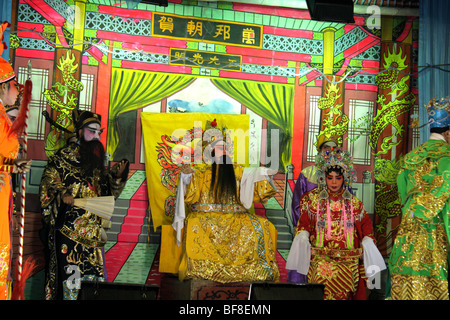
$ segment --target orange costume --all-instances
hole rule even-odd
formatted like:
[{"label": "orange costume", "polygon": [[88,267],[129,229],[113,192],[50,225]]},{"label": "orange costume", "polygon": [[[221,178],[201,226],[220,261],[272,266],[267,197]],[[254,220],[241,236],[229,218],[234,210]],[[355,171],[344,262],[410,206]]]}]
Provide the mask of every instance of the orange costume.
[{"label": "orange costume", "polygon": [[[2,102],[0,99],[0,300],[8,299],[8,290],[7,282],[10,271],[11,249],[11,226],[13,205],[12,200],[12,191],[11,178],[10,174],[13,170],[13,160],[17,157],[19,149],[19,142],[16,134],[10,134],[12,124],[6,112]],[[10,80],[15,77],[14,71],[8,62],[0,57],[0,84]]]}]

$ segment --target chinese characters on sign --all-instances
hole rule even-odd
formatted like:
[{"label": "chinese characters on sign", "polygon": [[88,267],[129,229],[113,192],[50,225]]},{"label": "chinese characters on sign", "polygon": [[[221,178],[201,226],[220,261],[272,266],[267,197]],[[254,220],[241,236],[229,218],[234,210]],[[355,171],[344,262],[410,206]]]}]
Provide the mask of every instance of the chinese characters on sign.
[{"label": "chinese characters on sign", "polygon": [[164,14],[153,12],[152,31],[152,36],[156,36],[190,40],[242,46],[246,47],[261,48],[262,44],[262,26],[258,25],[247,24],[224,21],[187,17],[168,14]]},{"label": "chinese characters on sign", "polygon": [[213,52],[178,49],[170,48],[170,65],[184,65],[200,67],[219,69],[233,71],[241,71],[241,56],[236,55],[220,54]]}]

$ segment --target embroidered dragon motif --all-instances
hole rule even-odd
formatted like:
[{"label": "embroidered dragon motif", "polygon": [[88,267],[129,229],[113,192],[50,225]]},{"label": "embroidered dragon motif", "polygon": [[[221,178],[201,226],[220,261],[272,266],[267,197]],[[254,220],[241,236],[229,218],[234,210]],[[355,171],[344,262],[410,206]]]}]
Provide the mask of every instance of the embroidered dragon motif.
[{"label": "embroidered dragon motif", "polygon": [[416,99],[413,93],[404,94],[409,91],[409,87],[407,83],[410,77],[405,75],[401,77],[399,82],[397,79],[399,72],[407,67],[405,63],[406,57],[402,58],[402,50],[400,49],[398,54],[387,52],[385,58],[385,62],[384,66],[388,71],[377,76],[377,84],[382,89],[392,88],[388,94],[392,97],[403,97],[395,99],[389,99],[383,94],[379,94],[377,102],[382,106],[377,111],[371,126],[370,145],[373,150],[377,150],[377,144],[383,131],[391,124],[396,130],[393,135],[385,137],[376,155],[385,154],[393,147],[400,144],[401,140],[393,138],[401,137],[404,131],[403,126],[399,124],[397,117],[410,111],[414,104]]},{"label": "embroidered dragon motif", "polygon": [[[75,63],[76,57],[69,49],[64,56],[59,59],[57,67],[61,72],[64,83],[56,82],[51,89],[46,89],[43,93],[47,100],[48,105],[57,112],[57,117],[55,122],[63,128],[68,128],[72,123],[72,110],[78,105],[78,92],[83,91],[83,85],[81,81],[77,80],[74,76],[78,69],[78,63]],[[46,140],[45,149],[48,156],[64,144],[64,139],[59,139],[58,128],[56,128],[56,134],[51,130]]]},{"label": "embroidered dragon motif", "polygon": [[343,135],[348,131],[348,125],[349,119],[347,115],[343,113],[342,108],[344,104],[336,104],[336,101],[341,97],[340,88],[334,83],[330,82],[325,93],[323,97],[318,100],[318,108],[321,110],[325,110],[329,109],[330,110],[321,116],[323,120],[322,124],[324,128],[319,134],[320,135],[324,134],[329,135],[338,136],[338,142],[342,144]]},{"label": "embroidered dragon motif", "polygon": [[397,217],[401,215],[401,202],[398,193],[397,185],[393,185],[391,189],[386,189],[377,194],[375,201],[375,211],[378,215],[379,219],[375,227],[377,232],[384,232],[386,229],[386,224],[387,220],[393,218]]},{"label": "embroidered dragon motif", "polygon": [[[375,211],[378,218],[375,227],[376,232],[386,238],[393,234],[397,230],[395,226],[387,231],[387,220],[401,216],[401,202],[399,197],[396,179],[399,169],[399,161],[381,158],[391,150],[402,142],[404,131],[403,125],[399,123],[398,117],[410,111],[414,104],[416,99],[415,95],[410,92],[410,88],[408,84],[410,76],[404,74],[400,75],[401,71],[407,68],[406,60],[408,55],[403,56],[403,52],[401,46],[396,54],[395,45],[392,51],[388,49],[384,55],[383,66],[386,71],[376,76],[376,81],[380,91],[377,101],[379,107],[371,125],[371,131],[369,143],[375,154],[375,160],[374,175],[377,182],[376,186]],[[390,124],[393,127],[392,134],[382,138],[381,144],[379,144],[383,132]]]}]

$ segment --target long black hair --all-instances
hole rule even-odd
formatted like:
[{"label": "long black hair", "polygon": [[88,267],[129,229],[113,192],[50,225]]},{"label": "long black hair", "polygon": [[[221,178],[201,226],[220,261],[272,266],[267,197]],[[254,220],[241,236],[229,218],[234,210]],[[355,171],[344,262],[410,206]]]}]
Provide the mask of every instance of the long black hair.
[{"label": "long black hair", "polygon": [[325,174],[328,175],[332,172],[334,172],[339,176],[343,176],[344,171],[342,167],[340,166],[329,166],[331,167],[327,168]]},{"label": "long black hair", "polygon": [[216,163],[213,150],[213,158],[214,160],[211,168],[212,172],[212,176],[211,181],[210,190],[217,204],[223,204],[232,202],[235,203],[236,201],[236,179],[233,165],[231,159],[227,155],[223,155],[220,163]]}]

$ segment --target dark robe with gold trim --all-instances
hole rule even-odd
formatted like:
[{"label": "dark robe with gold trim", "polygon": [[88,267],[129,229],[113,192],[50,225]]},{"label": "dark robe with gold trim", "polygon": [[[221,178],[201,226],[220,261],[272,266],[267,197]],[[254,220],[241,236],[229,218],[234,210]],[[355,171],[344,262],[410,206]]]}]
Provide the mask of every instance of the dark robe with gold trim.
[{"label": "dark robe with gold trim", "polygon": [[117,199],[125,185],[124,181],[118,183],[114,178],[118,166],[113,166],[111,172],[94,169],[93,175],[86,175],[81,168],[78,143],[72,143],[58,150],[50,159],[43,173],[40,188],[40,198],[44,228],[42,234],[43,241],[46,246],[47,265],[46,269],[45,292],[47,300],[60,299],[76,299],[80,285],[80,281],[93,280],[104,281],[104,265],[102,249],[106,242],[106,235],[102,227],[103,219],[91,212],[77,207],[64,204],[61,197],[67,192],[75,198],[89,198],[114,195]]}]

